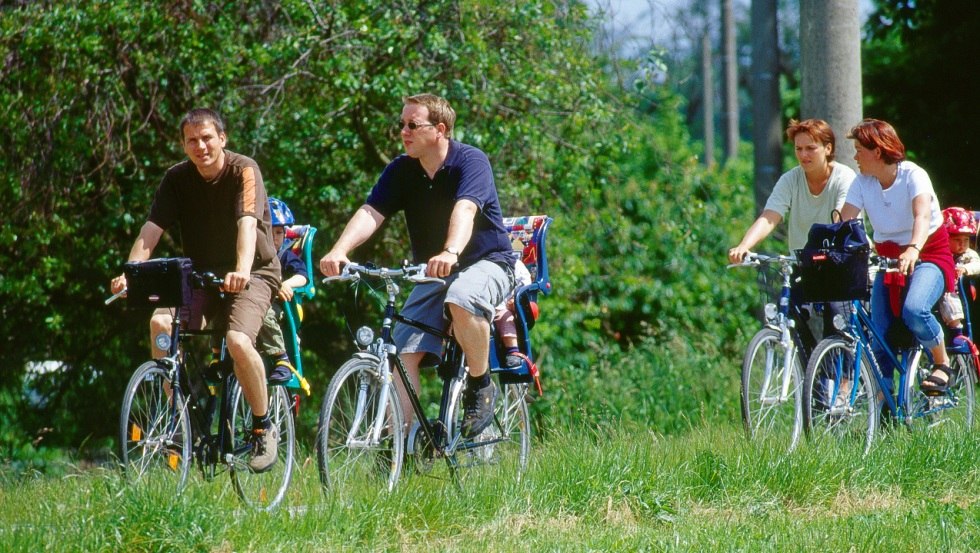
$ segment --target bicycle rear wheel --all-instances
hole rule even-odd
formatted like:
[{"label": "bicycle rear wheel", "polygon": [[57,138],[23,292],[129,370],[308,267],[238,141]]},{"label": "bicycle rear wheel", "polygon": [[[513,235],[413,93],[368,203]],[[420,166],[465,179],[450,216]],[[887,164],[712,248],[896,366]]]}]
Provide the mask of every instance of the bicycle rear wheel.
[{"label": "bicycle rear wheel", "polygon": [[326,491],[336,498],[350,497],[364,489],[364,483],[380,483],[385,490],[391,491],[399,479],[403,461],[405,442],[400,399],[392,380],[382,380],[377,360],[354,358],[342,365],[330,382],[320,413],[317,440],[317,456],[320,479]]},{"label": "bicycle rear wheel", "polygon": [[494,375],[493,380],[498,392],[494,410],[494,418],[492,423],[478,435],[470,439],[463,439],[459,434],[463,419],[462,396],[463,386],[458,386],[449,416],[450,423],[449,436],[457,441],[456,454],[460,469],[489,465],[498,466],[502,472],[512,472],[519,480],[527,466],[529,455],[531,435],[528,405],[526,400],[529,389],[528,384],[501,384],[498,378]]},{"label": "bicycle rear wheel", "polygon": [[878,386],[871,372],[871,366],[866,356],[870,353],[865,349],[858,363],[855,359],[855,348],[845,340],[838,338],[827,338],[818,343],[809,361],[804,381],[803,398],[803,411],[804,427],[810,437],[829,437],[845,442],[863,444],[865,454],[869,451],[878,426],[879,416]]},{"label": "bicycle rear wheel", "polygon": [[920,428],[929,429],[940,428],[944,431],[969,431],[973,428],[975,398],[976,368],[972,354],[954,354],[950,356],[950,364],[953,374],[947,393],[939,396],[926,396],[920,389],[920,383],[932,373],[932,365],[927,356],[920,353],[912,373],[906,380],[906,421],[912,429]]},{"label": "bicycle rear wheel", "polygon": [[172,387],[167,367],[155,361],[148,361],[136,369],[127,386],[120,415],[120,460],[128,478],[138,483],[157,482],[180,491],[186,483],[192,458],[191,433],[188,410],[184,396]]},{"label": "bicycle rear wheel", "polygon": [[276,462],[270,470],[259,473],[252,472],[247,465],[252,450],[249,442],[252,432],[252,411],[246,400],[241,387],[236,378],[228,377],[227,392],[231,394],[232,402],[231,420],[232,438],[232,447],[235,457],[232,462],[231,478],[236,491],[243,501],[251,507],[259,510],[270,511],[276,508],[284,498],[290,482],[294,465],[295,447],[295,433],[292,409],[292,400],[283,386],[268,386],[268,413],[273,426],[278,432],[278,449]]},{"label": "bicycle rear wheel", "polygon": [[772,328],[762,328],[750,341],[743,360],[741,387],[742,416],[744,427],[750,439],[770,441],[779,447],[791,450],[797,445],[803,428],[802,399],[803,364],[798,350],[794,347],[791,359],[787,365],[787,351],[782,343],[780,332]]}]

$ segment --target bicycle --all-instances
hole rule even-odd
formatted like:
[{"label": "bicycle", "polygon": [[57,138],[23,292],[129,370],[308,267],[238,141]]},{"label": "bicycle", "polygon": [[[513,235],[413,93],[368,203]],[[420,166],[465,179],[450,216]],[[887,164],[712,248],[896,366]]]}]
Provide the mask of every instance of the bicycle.
[{"label": "bicycle", "polygon": [[[896,319],[887,340],[872,324],[870,313],[864,301],[851,301],[849,315],[835,317],[835,326],[840,334],[823,340],[816,347],[807,366],[803,389],[804,425],[808,434],[820,433],[838,438],[864,440],[864,453],[869,451],[881,421],[883,410],[896,421],[909,427],[968,429],[972,427],[977,369],[975,355],[950,351],[950,364],[953,374],[948,392],[938,396],[926,396],[919,387],[922,380],[932,372],[932,361],[929,355],[910,334],[900,319]],[[880,345],[882,351],[898,372],[897,384],[892,389],[882,376],[880,363],[871,349],[873,343]],[[881,271],[895,270],[895,261],[879,257],[873,264]]]},{"label": "bicycle", "polygon": [[[167,356],[145,362],[136,369],[126,387],[120,417],[120,465],[133,482],[162,481],[180,494],[187,482],[193,457],[205,481],[209,481],[222,472],[228,471],[235,491],[247,505],[262,510],[272,510],[282,502],[291,479],[295,453],[295,433],[291,399],[283,386],[269,386],[269,416],[279,433],[278,460],[271,470],[254,474],[248,467],[251,444],[252,413],[235,376],[222,337],[220,372],[210,384],[202,378],[206,364],[191,352],[185,341],[194,336],[212,336],[214,330],[191,330],[183,328],[178,307],[174,315],[170,333],[156,337],[156,346],[167,351]],[[212,273],[190,272],[189,287],[213,291],[219,295],[223,280]],[[123,295],[125,290],[107,300],[107,304]]]},{"label": "bicycle", "polygon": [[801,310],[791,299],[791,282],[796,259],[789,256],[771,256],[749,252],[741,263],[729,265],[728,268],[743,267],[757,267],[767,289],[772,276],[766,272],[772,268],[777,268],[781,284],[777,303],[767,302],[764,307],[765,324],[750,340],[743,357],[740,395],[743,426],[750,439],[770,439],[783,440],[788,436],[787,450],[795,449],[803,428],[802,403],[803,370],[808,350],[796,323],[806,319]]},{"label": "bicycle", "polygon": [[[478,436],[466,440],[460,433],[462,418],[461,398],[466,374],[465,357],[457,342],[445,332],[404,317],[395,311],[399,280],[412,283],[444,282],[440,279],[425,276],[425,265],[397,268],[379,268],[351,263],[345,265],[340,275],[326,278],[323,282],[373,279],[384,284],[386,300],[379,336],[367,325],[356,330],[355,341],[359,349],[337,372],[330,382],[321,410],[317,440],[317,455],[320,478],[325,489],[339,497],[347,497],[364,479],[378,478],[389,492],[399,480],[408,448],[418,471],[427,474],[437,459],[444,459],[453,480],[459,482],[459,470],[464,467],[493,464],[511,469],[519,476],[527,466],[530,444],[530,431],[526,383],[506,383],[499,373],[500,367],[491,367],[492,376],[499,391],[492,424]],[[412,326],[442,338],[447,346],[436,371],[443,385],[437,418],[429,419],[408,376],[392,338],[392,329],[395,322]],[[416,421],[411,430],[406,433],[401,402],[394,380],[396,374],[407,393]]]}]

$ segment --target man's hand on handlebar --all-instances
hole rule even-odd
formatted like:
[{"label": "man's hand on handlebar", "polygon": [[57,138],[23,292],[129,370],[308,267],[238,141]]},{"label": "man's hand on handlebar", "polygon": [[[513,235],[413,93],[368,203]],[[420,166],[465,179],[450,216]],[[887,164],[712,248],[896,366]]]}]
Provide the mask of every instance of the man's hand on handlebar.
[{"label": "man's hand on handlebar", "polygon": [[432,277],[443,278],[451,274],[454,268],[459,263],[458,255],[444,251],[428,260],[426,271],[426,275]]},{"label": "man's hand on handlebar", "polygon": [[222,291],[226,293],[238,293],[244,290],[250,281],[250,273],[230,272],[225,275]]},{"label": "man's hand on handlebar", "polygon": [[346,255],[338,252],[330,251],[320,259],[319,268],[324,276],[330,277],[339,275],[343,266],[349,264],[350,262]]},{"label": "man's hand on handlebar", "polygon": [[113,294],[118,294],[127,288],[127,280],[125,274],[122,274],[112,279],[110,289]]}]

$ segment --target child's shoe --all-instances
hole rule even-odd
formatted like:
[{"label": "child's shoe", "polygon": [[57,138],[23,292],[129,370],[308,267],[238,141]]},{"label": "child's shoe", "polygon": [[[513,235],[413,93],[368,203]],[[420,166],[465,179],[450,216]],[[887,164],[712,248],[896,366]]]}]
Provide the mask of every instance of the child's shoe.
[{"label": "child's shoe", "polygon": [[970,344],[969,340],[965,335],[960,334],[953,337],[951,344],[950,350],[959,353],[964,353],[968,354],[971,353],[970,349]]},{"label": "child's shoe", "polygon": [[292,377],[293,367],[288,357],[284,355],[278,359],[270,371],[268,378],[268,383],[271,385],[280,385],[285,384],[290,381]]},{"label": "child's shoe", "polygon": [[518,368],[522,365],[523,361],[523,357],[519,354],[519,350],[516,348],[508,348],[505,358],[505,368],[509,368],[511,369]]}]

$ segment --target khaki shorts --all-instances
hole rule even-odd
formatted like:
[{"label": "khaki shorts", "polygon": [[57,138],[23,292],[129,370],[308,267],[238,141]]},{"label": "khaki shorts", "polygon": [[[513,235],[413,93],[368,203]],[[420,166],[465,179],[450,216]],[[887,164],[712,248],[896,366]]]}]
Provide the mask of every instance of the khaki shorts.
[{"label": "khaki shorts", "polygon": [[[403,316],[441,330],[448,329],[447,304],[452,303],[491,322],[496,312],[495,306],[503,302],[512,292],[515,286],[513,271],[508,271],[498,264],[487,260],[481,260],[444,279],[445,284],[427,283],[416,285],[400,312]],[[393,338],[400,353],[424,352],[428,354],[423,362],[427,364],[436,361],[442,352],[443,341],[440,337],[405,324],[397,324],[394,329]]]}]

